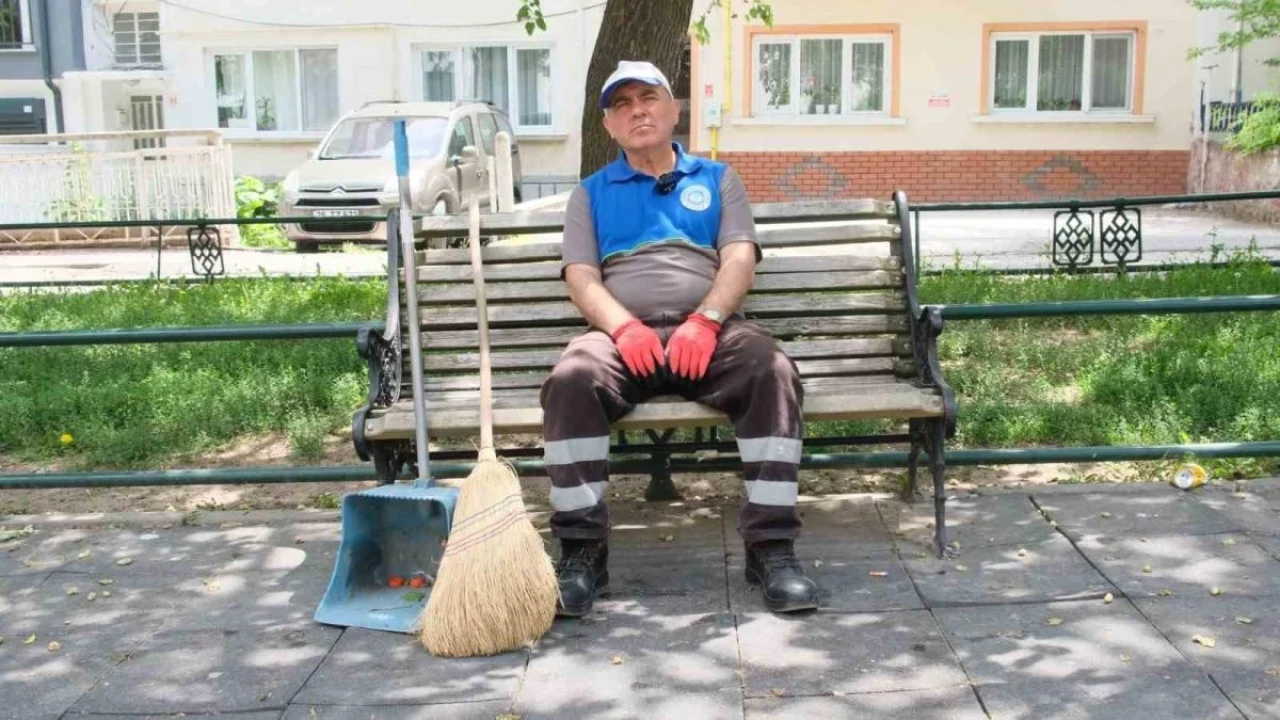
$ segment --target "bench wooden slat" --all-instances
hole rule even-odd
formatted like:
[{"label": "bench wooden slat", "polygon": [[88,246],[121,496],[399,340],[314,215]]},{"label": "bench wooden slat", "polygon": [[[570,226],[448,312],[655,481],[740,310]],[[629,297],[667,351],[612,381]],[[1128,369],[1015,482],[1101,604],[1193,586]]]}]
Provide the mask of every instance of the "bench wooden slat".
[{"label": "bench wooden slat", "polygon": [[[887,271],[897,271],[902,268],[899,258],[844,255],[807,256],[767,256],[756,266],[757,277],[775,273],[817,273],[882,270]],[[560,280],[559,245],[555,244],[554,261],[534,262],[490,265],[485,268],[485,282],[555,280]],[[470,265],[437,265],[417,268],[420,282],[442,283],[455,282],[473,283]]]},{"label": "bench wooden slat", "polygon": [[[811,359],[794,359],[801,375],[842,375],[875,374],[899,371],[898,363],[892,355],[867,357],[846,357]],[[559,350],[528,351],[494,354],[491,358],[493,371],[505,370],[510,371],[532,370],[548,373],[561,354]],[[479,356],[475,353],[452,353],[448,354],[426,354],[423,359],[424,371],[430,373],[458,373],[479,370]],[[406,358],[404,368],[407,373],[410,367]]]},{"label": "bench wooden slat", "polygon": [[[752,288],[752,293],[777,293],[781,292],[889,289],[903,286],[903,275],[899,272],[875,271],[820,273],[774,273],[757,277]],[[485,296],[488,303],[569,300],[567,284],[560,281],[490,282],[486,276]],[[475,303],[475,290],[472,283],[460,284],[420,284],[418,291],[419,301],[424,304],[441,303],[470,305]]]},{"label": "bench wooden slat", "polygon": [[[862,338],[852,339],[780,342],[784,351],[794,360],[902,356],[906,347],[904,342],[889,338]],[[494,370],[550,369],[561,355],[561,348],[549,350],[520,350],[491,353],[491,363]],[[478,352],[427,352],[423,356],[424,369],[428,372],[455,372],[479,369],[480,356]]]},{"label": "bench wooden slat", "polygon": [[[848,376],[822,376],[806,377],[802,379],[803,385],[813,391],[837,390],[852,385],[877,384],[892,384],[901,380],[900,376],[890,373]],[[495,390],[504,390],[501,394],[494,393],[496,397],[524,389],[540,389],[547,376],[547,372],[530,372],[510,373],[502,372],[493,374],[493,382]],[[477,390],[479,386],[479,374],[466,375],[439,375],[426,379],[426,385],[428,396],[443,392]],[[411,397],[411,390],[406,382],[402,387],[402,397],[407,398]]]},{"label": "bench wooden slat", "polygon": [[852,222],[826,225],[791,227],[762,227],[757,229],[757,238],[762,248],[819,246],[835,244],[885,242],[899,239],[901,230],[896,224],[881,222]]},{"label": "bench wooden slat", "polygon": [[752,204],[753,216],[756,222],[762,224],[800,222],[817,222],[837,220],[870,219],[897,219],[897,207],[893,202],[866,198],[858,199],[815,201],[807,201],[801,204],[786,202]]},{"label": "bench wooden slat", "polygon": [[[821,393],[851,394],[865,392],[876,392],[881,389],[873,386],[889,386],[896,387],[908,384],[893,375],[874,375],[869,376],[835,377],[819,377],[807,378],[802,381],[806,394]],[[428,391],[427,400],[430,408],[452,405],[474,405],[480,401],[477,386],[467,388],[434,390]],[[511,388],[494,397],[495,407],[539,406],[540,385],[522,388]],[[659,402],[680,400],[675,396],[666,396],[651,400]],[[409,399],[405,399],[404,402],[408,408]]]},{"label": "bench wooden slat", "polygon": [[[904,334],[906,330],[906,318],[886,315],[832,317],[806,320],[796,318],[762,319],[754,321],[782,341],[814,335],[837,337]],[[552,327],[515,327],[490,329],[490,345],[495,351],[508,348],[552,346],[561,348],[574,337],[586,330],[585,320],[575,324]],[[478,348],[478,332],[474,330],[450,330],[433,332],[424,337],[424,345],[430,350],[465,350]],[[402,327],[402,337],[407,335],[407,322]]]},{"label": "bench wooden slat", "polygon": [[[941,416],[943,412],[942,398],[932,391],[903,383],[888,385],[868,385],[846,393],[824,392],[806,393],[803,410],[807,421],[923,417]],[[697,403],[684,401],[642,403],[615,425],[613,429],[635,429],[721,425],[729,421],[724,414]],[[428,408],[428,428],[436,435],[471,434],[478,428],[478,406],[473,403],[449,402]],[[511,406],[510,401],[520,405],[520,395],[497,401],[494,412],[495,431],[501,433],[539,433],[542,428],[542,411],[536,402],[525,406]],[[412,436],[414,426],[412,404],[402,400],[390,409],[370,418],[366,425],[366,435],[372,439]]]},{"label": "bench wooden slat", "polygon": [[[905,298],[903,292],[874,292],[870,293],[844,293],[756,295],[748,297],[744,305],[744,313],[748,318],[765,317],[810,317],[823,314],[855,314],[902,313],[905,309]],[[557,325],[569,323],[578,324],[583,322],[578,310],[572,303],[566,301],[531,304],[499,304],[488,307],[490,327],[530,324]],[[475,306],[422,306],[420,314],[423,328],[465,329],[476,325],[477,313]]]},{"label": "bench wooden slat", "polygon": [[[875,219],[897,219],[896,206],[891,202],[867,198],[804,203],[800,205],[789,203],[761,203],[752,205],[753,214],[757,223],[772,223]],[[564,210],[526,210],[506,213],[485,213],[481,219],[481,232],[485,236],[558,232],[563,226]],[[466,212],[447,215],[425,217],[418,221],[415,238],[466,236],[469,230],[469,220]]]}]

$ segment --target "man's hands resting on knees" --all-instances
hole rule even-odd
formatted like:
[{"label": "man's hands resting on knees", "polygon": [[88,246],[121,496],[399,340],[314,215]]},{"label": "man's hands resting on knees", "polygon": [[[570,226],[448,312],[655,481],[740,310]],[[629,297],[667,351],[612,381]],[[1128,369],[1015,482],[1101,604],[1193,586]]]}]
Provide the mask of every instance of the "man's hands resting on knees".
[{"label": "man's hands resting on knees", "polygon": [[631,319],[615,330],[611,335],[628,369],[638,377],[647,377],[665,364],[665,359],[661,340],[655,331],[637,319]]},{"label": "man's hands resting on knees", "polygon": [[677,376],[697,381],[705,374],[717,345],[720,325],[704,315],[694,313],[671,335],[666,348],[671,369]]}]

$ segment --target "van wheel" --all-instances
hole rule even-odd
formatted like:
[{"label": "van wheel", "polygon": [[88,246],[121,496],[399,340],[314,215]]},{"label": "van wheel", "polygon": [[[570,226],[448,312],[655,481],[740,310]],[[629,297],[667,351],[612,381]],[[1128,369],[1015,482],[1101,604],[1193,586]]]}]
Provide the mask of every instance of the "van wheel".
[{"label": "van wheel", "polygon": [[295,249],[298,254],[314,254],[319,252],[319,243],[315,241],[300,240],[295,242]]}]

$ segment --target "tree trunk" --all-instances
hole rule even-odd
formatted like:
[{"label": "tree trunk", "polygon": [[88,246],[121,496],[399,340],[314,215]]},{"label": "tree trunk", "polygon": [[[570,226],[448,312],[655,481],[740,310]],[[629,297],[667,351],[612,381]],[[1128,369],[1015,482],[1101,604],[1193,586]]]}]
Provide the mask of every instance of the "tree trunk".
[{"label": "tree trunk", "polygon": [[585,178],[614,159],[619,149],[602,126],[602,116],[598,101],[601,88],[620,60],[648,60],[659,67],[672,85],[676,85],[681,51],[690,25],[693,0],[607,0],[587,75],[582,130],[580,177]]}]

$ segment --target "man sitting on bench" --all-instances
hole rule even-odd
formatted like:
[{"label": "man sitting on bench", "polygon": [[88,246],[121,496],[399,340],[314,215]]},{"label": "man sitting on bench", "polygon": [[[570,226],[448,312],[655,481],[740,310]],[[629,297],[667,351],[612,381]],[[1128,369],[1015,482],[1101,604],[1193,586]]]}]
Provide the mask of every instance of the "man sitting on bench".
[{"label": "man sitting on bench", "polygon": [[766,608],[787,612],[817,608],[817,585],[804,574],[793,548],[802,523],[795,507],[803,425],[801,410],[803,392],[796,367],[766,330],[740,316],[739,307],[751,287],[760,253],[750,206],[740,177],[724,164],[688,155],[672,138],[680,111],[665,76],[651,63],[623,61],[606,82],[599,97],[605,127],[623,151],[618,159],[584,180],[572,193],[565,213],[562,270],[572,300],[591,328],[570,342],[541,389],[546,466],[551,480],[552,531],[563,545],[558,567],[562,617],[584,616],[608,582],[607,562],[610,519],[604,500],[612,424],[645,400],[664,394],[676,394],[724,412],[733,423],[746,476],[746,499],[737,525],[745,543],[747,582],[761,585]]}]

